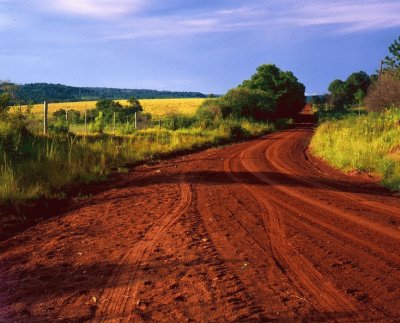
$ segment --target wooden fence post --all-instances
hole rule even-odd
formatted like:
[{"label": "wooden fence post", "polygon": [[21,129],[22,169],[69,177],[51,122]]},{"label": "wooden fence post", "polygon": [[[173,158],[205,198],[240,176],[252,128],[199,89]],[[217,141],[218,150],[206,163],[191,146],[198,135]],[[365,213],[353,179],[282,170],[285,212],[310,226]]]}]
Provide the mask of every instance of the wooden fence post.
[{"label": "wooden fence post", "polygon": [[136,130],[137,128],[137,112],[135,112],[134,117],[134,124]]},{"label": "wooden fence post", "polygon": [[84,112],[84,116],[85,128],[85,132],[87,135],[87,109],[85,108]]},{"label": "wooden fence post", "polygon": [[48,127],[48,105],[47,101],[44,101],[43,112],[43,132],[46,136],[47,133]]},{"label": "wooden fence post", "polygon": [[69,130],[68,114],[68,109],[64,110],[66,111],[66,122],[67,130]]},{"label": "wooden fence post", "polygon": [[159,123],[159,128],[160,130],[162,126],[162,122],[160,118]]},{"label": "wooden fence post", "polygon": [[113,133],[115,136],[116,126],[116,114],[114,111],[113,116]]}]

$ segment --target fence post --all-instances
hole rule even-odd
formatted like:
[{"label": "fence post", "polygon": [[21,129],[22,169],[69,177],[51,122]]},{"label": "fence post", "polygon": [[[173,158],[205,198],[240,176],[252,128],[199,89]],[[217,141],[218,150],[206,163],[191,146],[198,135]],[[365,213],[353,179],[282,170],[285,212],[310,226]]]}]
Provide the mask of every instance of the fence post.
[{"label": "fence post", "polygon": [[116,126],[116,114],[114,111],[113,116],[113,132],[115,136]]},{"label": "fence post", "polygon": [[47,101],[44,101],[43,112],[43,132],[46,136],[47,133],[48,125],[48,105]]},{"label": "fence post", "polygon": [[159,121],[159,128],[160,130],[162,126],[161,119]]},{"label": "fence post", "polygon": [[68,115],[68,109],[64,110],[66,111],[66,123],[67,129],[69,132],[69,128]]},{"label": "fence post", "polygon": [[147,127],[147,118],[148,117],[144,116],[144,129],[148,128]]},{"label": "fence post", "polygon": [[85,132],[87,135],[87,109],[85,108],[84,112],[84,116],[85,128]]},{"label": "fence post", "polygon": [[136,130],[137,128],[137,112],[135,112],[134,117],[134,122],[135,124],[134,125]]}]

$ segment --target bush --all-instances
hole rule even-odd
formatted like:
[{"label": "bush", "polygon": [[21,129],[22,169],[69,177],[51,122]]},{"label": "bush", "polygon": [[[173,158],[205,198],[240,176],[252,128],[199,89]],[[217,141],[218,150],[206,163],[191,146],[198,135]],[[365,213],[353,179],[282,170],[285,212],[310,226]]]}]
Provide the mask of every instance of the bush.
[{"label": "bush", "polygon": [[242,118],[260,120],[266,120],[275,111],[276,105],[273,97],[265,91],[259,89],[239,88],[228,90],[228,92],[224,96],[220,98],[221,105],[221,113],[225,118],[229,116],[233,117],[234,119],[238,119]]},{"label": "bush", "polygon": [[196,119],[195,117],[182,114],[171,114],[167,116],[167,117],[163,122],[164,127],[170,130],[175,130],[185,128],[189,128],[195,123]]},{"label": "bush", "polygon": [[384,72],[381,76],[371,87],[365,100],[365,106],[368,111],[382,111],[388,108],[395,107],[400,107],[400,80],[396,77],[395,73],[389,72]]}]

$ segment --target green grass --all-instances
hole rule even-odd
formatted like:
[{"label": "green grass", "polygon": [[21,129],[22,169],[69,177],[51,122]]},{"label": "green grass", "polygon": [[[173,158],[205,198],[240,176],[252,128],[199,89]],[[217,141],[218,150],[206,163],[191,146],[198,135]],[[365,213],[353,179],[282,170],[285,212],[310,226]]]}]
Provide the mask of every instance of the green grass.
[{"label": "green grass", "polygon": [[382,184],[394,191],[400,191],[400,109],[393,109],[380,113],[370,113],[363,115],[354,115],[342,116],[340,120],[329,119],[329,120],[321,123],[311,141],[311,148],[314,154],[326,160],[333,165],[345,171],[356,170],[378,174],[382,177]]},{"label": "green grass", "polygon": [[194,127],[185,129],[171,130],[153,128],[135,131],[132,135],[125,136],[121,135],[93,134],[85,136],[67,135],[54,135],[50,136],[36,135],[26,129],[26,121],[13,118],[0,121],[0,204],[16,204],[33,199],[61,196],[64,188],[73,183],[85,183],[105,179],[112,169],[124,169],[125,165],[138,163],[174,154],[222,144],[272,131],[276,128],[270,123],[251,123],[247,121],[237,121],[227,120],[216,123],[213,128],[205,129]]}]

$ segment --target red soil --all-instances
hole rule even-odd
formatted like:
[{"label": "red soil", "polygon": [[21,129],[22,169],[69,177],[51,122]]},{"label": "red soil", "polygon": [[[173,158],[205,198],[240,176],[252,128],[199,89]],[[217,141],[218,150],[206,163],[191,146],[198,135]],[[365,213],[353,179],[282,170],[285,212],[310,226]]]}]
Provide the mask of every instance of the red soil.
[{"label": "red soil", "polygon": [[108,185],[106,190],[84,199],[74,210],[47,220],[0,244],[0,321],[137,321],[242,321],[253,320],[372,321],[394,321],[400,317],[400,202],[398,196],[391,194],[367,177],[344,175],[310,156],[306,148],[313,132],[312,125],[300,124],[295,128],[268,135],[258,139],[218,149],[213,149],[163,162],[154,166],[141,166]]}]

